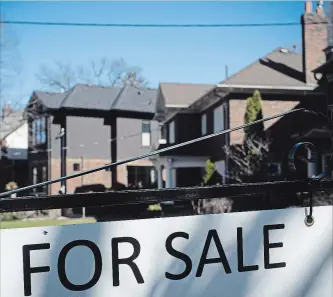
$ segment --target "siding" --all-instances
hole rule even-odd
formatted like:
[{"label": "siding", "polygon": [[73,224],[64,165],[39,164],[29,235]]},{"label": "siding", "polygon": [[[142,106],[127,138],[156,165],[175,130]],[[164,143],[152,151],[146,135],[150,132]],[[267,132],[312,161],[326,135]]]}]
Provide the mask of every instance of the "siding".
[{"label": "siding", "polygon": [[[159,134],[157,130],[159,124],[155,121],[151,121],[151,147],[143,147],[141,144],[141,128],[142,120],[137,119],[119,118],[117,120],[117,137],[118,141],[117,146],[117,156],[118,160],[122,160],[130,157],[139,155],[147,153],[153,150],[154,146],[156,149],[158,145],[158,140]],[[123,137],[127,137],[128,138],[120,139]]]},{"label": "siding", "polygon": [[[82,156],[87,159],[94,159],[111,160],[111,154],[110,143],[108,140],[111,136],[111,131],[110,126],[104,124],[104,119],[96,118],[82,117],[78,117],[69,116],[67,119],[67,158],[79,158]],[[60,140],[58,140],[58,141],[60,145]]]}]

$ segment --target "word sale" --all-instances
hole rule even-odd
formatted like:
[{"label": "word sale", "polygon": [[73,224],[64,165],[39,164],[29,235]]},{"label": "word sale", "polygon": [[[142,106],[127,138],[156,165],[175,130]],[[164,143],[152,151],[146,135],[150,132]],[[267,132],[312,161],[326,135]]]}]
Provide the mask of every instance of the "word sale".
[{"label": "word sale", "polygon": [[[65,245],[59,253],[57,264],[58,278],[63,287],[71,291],[84,291],[90,289],[96,285],[101,277],[103,262],[102,255],[98,247],[94,242],[87,240],[75,240]],[[133,273],[138,284],[144,284],[144,279],[139,268],[135,261],[140,256],[141,246],[139,241],[132,237],[117,237],[111,239],[112,269],[112,283],[114,287],[120,286],[119,265],[127,265]],[[94,258],[94,271],[93,275],[89,281],[83,284],[73,284],[68,278],[66,272],[66,258],[69,252],[80,246],[88,248],[91,252]],[[200,278],[204,272],[204,268],[212,264],[220,263],[225,273],[228,274],[232,273],[230,265],[216,230],[214,229],[208,231],[200,259],[195,268],[195,276]],[[31,267],[31,251],[35,251],[34,254],[41,250],[47,250],[51,248],[50,243],[23,245],[23,266],[24,296],[32,296],[32,284],[31,280],[33,274],[46,273],[50,272],[51,267],[47,266]],[[185,232],[175,232],[166,237],[165,248],[167,253],[178,261],[182,261],[185,265],[184,271],[178,274],[173,274],[169,272],[165,272],[166,279],[173,280],[181,280],[187,277],[194,269],[192,260],[190,256],[173,248],[172,242],[176,239],[190,240],[189,234]],[[286,266],[286,262],[274,263],[270,263],[270,249],[284,247],[282,242],[272,243],[269,239],[269,231],[279,229],[285,229],[283,224],[267,225],[263,226],[264,268],[265,269],[272,269],[281,268]],[[259,265],[244,265],[244,260],[243,231],[240,226],[237,230],[237,252],[238,272],[245,272],[259,270]],[[133,252],[131,256],[124,258],[119,258],[119,250],[122,243],[132,244],[133,248]],[[210,248],[215,248],[218,253],[218,257],[214,258],[207,258],[208,252]]]}]

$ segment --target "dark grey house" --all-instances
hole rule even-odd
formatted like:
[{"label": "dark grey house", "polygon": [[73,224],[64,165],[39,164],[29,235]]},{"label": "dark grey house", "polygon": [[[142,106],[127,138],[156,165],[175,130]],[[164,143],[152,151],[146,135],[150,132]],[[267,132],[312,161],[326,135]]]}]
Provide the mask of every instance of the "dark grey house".
[{"label": "dark grey house", "polygon": [[[29,125],[29,177],[32,184],[100,166],[133,156],[149,152],[158,139],[159,135],[157,122],[153,120],[156,101],[156,90],[148,89],[141,89],[128,85],[123,88],[77,85],[69,91],[61,93],[52,93],[37,91],[33,93],[26,109]],[[114,187],[120,184],[124,185],[141,183],[145,186],[150,186],[156,182],[156,175],[151,160],[141,160],[126,165],[115,167],[109,171],[101,171],[79,178],[72,179],[63,184],[66,188],[67,193],[74,192],[78,186],[93,184],[102,184],[107,188]],[[61,184],[53,184],[49,188],[39,189],[49,194],[57,194],[60,188]]]}]

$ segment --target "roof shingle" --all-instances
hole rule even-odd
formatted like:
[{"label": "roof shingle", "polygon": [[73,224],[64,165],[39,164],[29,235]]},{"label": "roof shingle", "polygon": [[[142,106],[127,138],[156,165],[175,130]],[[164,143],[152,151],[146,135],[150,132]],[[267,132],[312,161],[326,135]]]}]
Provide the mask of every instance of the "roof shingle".
[{"label": "roof shingle", "polygon": [[268,54],[264,57],[255,61],[255,62],[244,68],[220,83],[221,84],[236,85],[257,85],[274,87],[275,86],[282,86],[286,88],[291,87],[304,87],[308,86],[304,80],[302,65],[302,55],[298,53],[284,49],[278,48]]},{"label": "roof shingle", "polygon": [[171,106],[187,107],[197,100],[203,96],[209,91],[216,86],[212,84],[193,84],[171,83],[160,83],[160,89],[164,97],[166,106]]},{"label": "roof shingle", "polygon": [[141,112],[154,113],[156,101],[156,90],[150,89],[143,89],[128,85],[123,88],[121,87],[112,87],[92,86],[77,84],[70,90],[63,93],[51,93],[39,91],[34,92],[38,99],[40,99],[44,106],[50,109],[68,108],[75,109],[93,110],[108,111],[112,110],[135,111]]}]

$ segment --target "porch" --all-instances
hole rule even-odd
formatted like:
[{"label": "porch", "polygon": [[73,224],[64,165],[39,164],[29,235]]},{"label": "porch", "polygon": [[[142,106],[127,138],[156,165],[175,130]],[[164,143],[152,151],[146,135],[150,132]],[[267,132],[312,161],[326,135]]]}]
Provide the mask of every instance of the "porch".
[{"label": "porch", "polygon": [[[158,188],[171,188],[189,186],[196,186],[200,185],[200,184],[204,171],[208,157],[202,156],[159,156],[151,160],[157,171]],[[188,172],[182,172],[183,170],[188,170]]]}]

